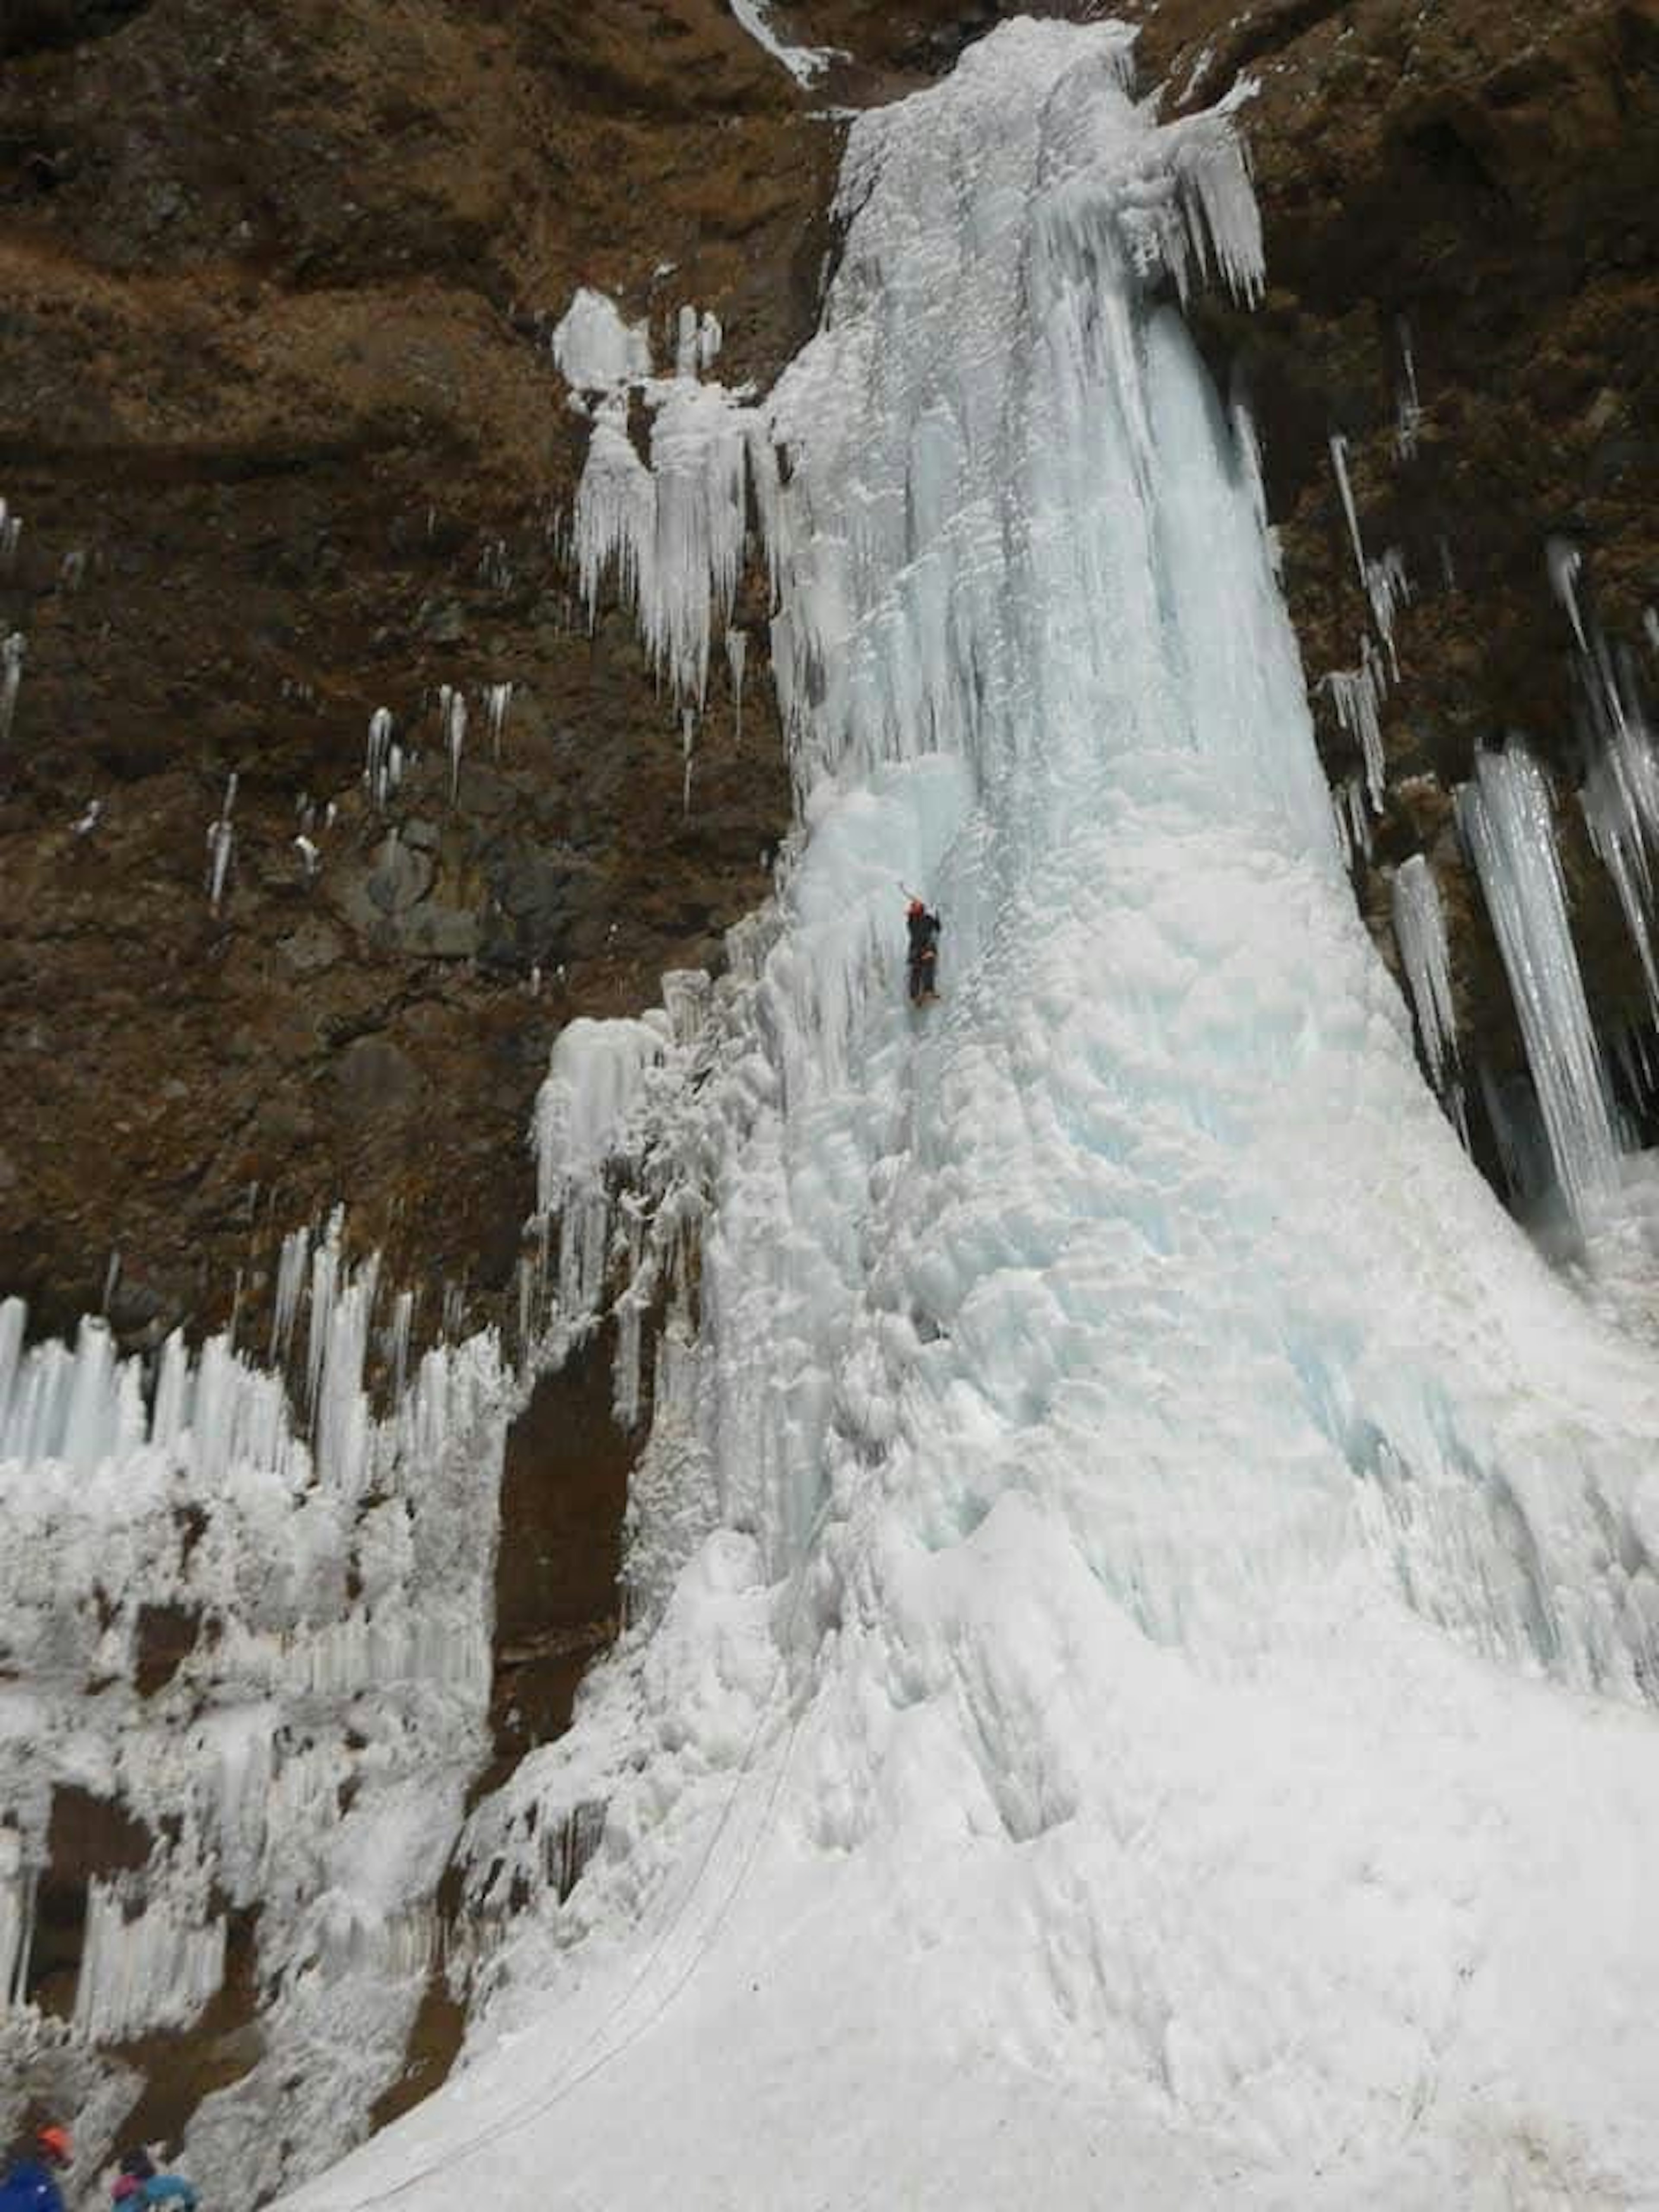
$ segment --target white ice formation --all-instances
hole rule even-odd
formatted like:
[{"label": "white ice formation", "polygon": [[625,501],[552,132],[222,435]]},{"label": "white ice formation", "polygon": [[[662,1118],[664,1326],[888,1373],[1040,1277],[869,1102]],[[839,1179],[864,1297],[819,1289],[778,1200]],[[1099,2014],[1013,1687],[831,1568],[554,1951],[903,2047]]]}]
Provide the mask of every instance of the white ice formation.
[{"label": "white ice formation", "polygon": [[586,287],[579,289],[552,335],[551,348],[556,366],[567,382],[580,392],[605,392],[650,377],[653,369],[647,324],[626,325],[613,301],[605,295]]},{"label": "white ice formation", "polygon": [[492,759],[500,762],[503,738],[514,688],[511,680],[489,683],[483,689],[487,725],[490,738]]},{"label": "white ice formation", "polygon": [[[375,1270],[344,1267],[337,1225],[326,1237],[290,1239],[280,1276],[275,1347],[285,1354],[310,1291],[306,1420],[295,1421],[280,1367],[263,1370],[216,1336],[192,1357],[173,1335],[149,1377],[88,1319],[74,1349],[50,1340],[25,1349],[21,1305],[0,1304],[0,2114],[15,2128],[32,2066],[88,2084],[88,2119],[112,2130],[139,2082],[119,2066],[96,2075],[88,2049],[192,2025],[221,1987],[230,1938],[249,1946],[261,2012],[239,2076],[208,2096],[191,2120],[184,2157],[198,2184],[221,2201],[251,2201],[337,2155],[364,2132],[373,2100],[398,2073],[425,1982],[437,1884],[486,1742],[497,1487],[510,1393],[490,1337],[430,1352],[378,1417],[365,1388]],[[44,1882],[67,1879],[46,1862],[54,1804],[66,1790],[97,1799],[149,1838],[145,1862],[86,1881],[79,1964],[68,2017],[37,2007],[31,1965]]]},{"label": "white ice formation", "polygon": [[206,887],[210,913],[216,918],[222,912],[235,848],[234,815],[239,778],[234,770],[228,776],[219,813],[206,827],[207,866]]},{"label": "white ice formation", "polygon": [[449,763],[450,804],[455,804],[459,796],[459,784],[469,718],[464,690],[445,684],[439,687],[437,710],[439,724]]},{"label": "white ice formation", "polygon": [[1419,854],[1410,856],[1396,871],[1392,887],[1392,916],[1395,933],[1431,1080],[1462,1132],[1465,1129],[1461,1085],[1458,1075],[1457,1027],[1451,979],[1449,944],[1438,884],[1425,856]]},{"label": "white ice formation", "polygon": [[[593,1335],[651,1271],[652,1431],[629,1496],[634,1626],[586,1686],[575,1726],[472,1815],[469,1893],[538,1899],[481,1953],[466,2060],[447,2088],[303,2195],[307,2212],[659,2205],[1127,2206],[1411,2212],[1648,2203],[1659,2190],[1656,1724],[1659,1378],[1541,1262],[1468,1164],[1418,1071],[1406,1011],[1353,908],[1249,465],[1160,283],[1159,256],[1216,191],[1228,236],[1248,235],[1248,187],[1224,118],[1163,128],[1125,92],[1126,33],[1048,21],[1004,25],[939,86],[854,125],[845,168],[846,246],[820,330],[759,415],[750,447],[775,581],[774,659],[800,815],[770,909],[734,937],[728,970],[646,1023],[570,1043],[544,1098],[544,1203],[561,1211],[560,1297]],[[901,882],[923,887],[945,918],[942,1002],[917,1017],[902,1003]],[[726,541],[688,529],[640,608],[718,609]],[[1475,802],[1502,818],[1513,770]]]},{"label": "white ice formation", "polygon": [[1407,462],[1415,456],[1420,429],[1422,413],[1412,339],[1408,325],[1402,319],[1396,326],[1401,360],[1400,382],[1396,398],[1396,421],[1395,441],[1397,459]]},{"label": "white ice formation", "polygon": [[832,61],[839,58],[836,50],[828,48],[807,48],[785,43],[780,40],[770,24],[771,0],[730,0],[732,13],[743,29],[792,76],[804,88],[813,84]]},{"label": "white ice formation", "polygon": [[23,526],[21,517],[10,511],[5,500],[0,497],[0,574],[9,573],[14,566]]},{"label": "white ice formation", "polygon": [[0,640],[0,745],[3,745],[9,737],[15,713],[26,650],[25,639],[21,632],[11,632]]},{"label": "white ice formation", "polygon": [[1557,848],[1550,788],[1544,774],[1522,744],[1512,740],[1504,752],[1478,755],[1476,779],[1458,793],[1458,821],[1474,861],[1507,972],[1559,1187],[1575,1218],[1583,1222],[1616,1183],[1620,1145],[1607,1074],[1590,1019],[1568,918],[1567,897]]},{"label": "white ice formation", "polygon": [[365,786],[375,807],[384,811],[400,782],[403,763],[401,748],[395,743],[393,718],[390,710],[384,706],[374,708],[368,725],[364,777]]},{"label": "white ice formation", "polygon": [[732,693],[734,720],[734,744],[741,747],[743,723],[743,696],[748,641],[745,631],[735,627],[726,630],[725,641],[727,665]]}]

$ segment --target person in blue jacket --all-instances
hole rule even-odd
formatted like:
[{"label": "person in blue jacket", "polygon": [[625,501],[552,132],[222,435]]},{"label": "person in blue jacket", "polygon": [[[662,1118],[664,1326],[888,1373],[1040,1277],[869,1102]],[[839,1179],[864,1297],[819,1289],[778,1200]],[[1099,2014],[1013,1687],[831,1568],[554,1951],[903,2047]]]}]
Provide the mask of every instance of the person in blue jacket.
[{"label": "person in blue jacket", "polygon": [[0,2212],[64,2212],[63,2197],[55,2175],[70,2165],[73,2148],[67,2130],[55,2124],[41,2126],[31,2144],[14,2153],[0,2180]]},{"label": "person in blue jacket", "polygon": [[147,2150],[140,2147],[125,2151],[119,2160],[120,2174],[113,2191],[114,2203],[123,2212],[142,2212],[142,2209],[178,2201],[186,2212],[196,2212],[198,2197],[194,2187],[181,2176],[167,2172],[158,2172]]}]

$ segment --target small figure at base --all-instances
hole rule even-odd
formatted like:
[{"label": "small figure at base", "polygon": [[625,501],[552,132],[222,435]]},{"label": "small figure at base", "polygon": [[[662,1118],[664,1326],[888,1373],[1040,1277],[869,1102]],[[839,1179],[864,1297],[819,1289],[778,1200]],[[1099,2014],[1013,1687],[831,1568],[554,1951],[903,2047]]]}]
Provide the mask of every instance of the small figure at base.
[{"label": "small figure at base", "polygon": [[942,924],[938,915],[928,910],[921,898],[911,897],[907,913],[908,997],[912,1006],[920,1006],[937,1000],[937,948]]},{"label": "small figure at base", "polygon": [[119,2161],[120,2172],[112,2191],[113,2203],[124,2212],[143,2212],[143,2209],[177,2200],[186,2212],[195,2212],[198,2194],[192,2185],[180,2176],[167,2172],[158,2172],[147,2150],[140,2146],[124,2152]]},{"label": "small figure at base", "polygon": [[21,2147],[13,2154],[0,2179],[0,2212],[64,2212],[63,2199],[56,2175],[71,2164],[72,2147],[68,2131],[56,2124],[40,2127],[32,2142]]}]

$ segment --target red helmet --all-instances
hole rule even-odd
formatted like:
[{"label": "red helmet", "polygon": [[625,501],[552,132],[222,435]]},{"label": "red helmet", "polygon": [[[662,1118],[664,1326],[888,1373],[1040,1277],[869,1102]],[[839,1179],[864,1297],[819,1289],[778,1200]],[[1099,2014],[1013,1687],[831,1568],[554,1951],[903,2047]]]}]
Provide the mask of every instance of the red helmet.
[{"label": "red helmet", "polygon": [[918,897],[914,897],[910,900],[908,911],[910,916],[915,917],[921,915],[926,910],[922,901]]},{"label": "red helmet", "polygon": [[55,2163],[66,2166],[71,2162],[72,2148],[70,2136],[65,2129],[54,2124],[43,2126],[37,2130],[36,2142],[40,2151]]}]

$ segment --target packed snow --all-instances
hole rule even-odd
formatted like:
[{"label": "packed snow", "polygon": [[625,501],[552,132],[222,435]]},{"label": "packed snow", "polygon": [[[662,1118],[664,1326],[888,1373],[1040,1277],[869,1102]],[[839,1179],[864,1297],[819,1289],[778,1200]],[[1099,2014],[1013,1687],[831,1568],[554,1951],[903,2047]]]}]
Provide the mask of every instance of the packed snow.
[{"label": "packed snow", "polygon": [[[552,1072],[541,1118],[544,1206],[575,1211],[548,1294],[576,1334],[647,1297],[657,1310],[652,1428],[630,1499],[630,1632],[586,1685],[575,1726],[471,1816],[465,1879],[479,1916],[468,2057],[449,2087],[295,2200],[312,2212],[481,2199],[501,2208],[1189,2206],[1493,2212],[1659,2202],[1656,1662],[1659,1370],[1552,1274],[1471,1169],[1415,1066],[1408,1015],[1356,916],[1247,453],[1164,295],[1204,260],[1248,295],[1261,280],[1246,167],[1225,113],[1162,125],[1131,97],[1121,28],[1013,22],[969,52],[948,82],[854,126],[843,181],[848,240],[821,330],[742,435],[700,418],[648,467],[595,427],[611,516],[665,501],[689,520],[637,595],[642,625],[684,689],[703,681],[750,471],[777,591],[771,643],[800,815],[772,909],[735,935],[728,973],[641,1025],[577,1036]],[[1487,886],[1538,883],[1534,793],[1516,755],[1484,767],[1466,810]],[[902,1003],[901,885],[921,886],[944,916],[942,1004],[918,1017]],[[1587,1070],[1571,1070],[1564,1166],[1600,1144]],[[594,529],[585,559],[634,558],[647,538]]]}]

